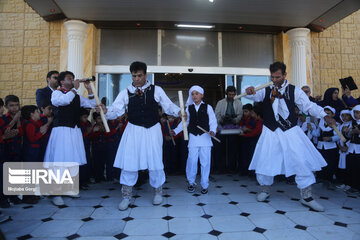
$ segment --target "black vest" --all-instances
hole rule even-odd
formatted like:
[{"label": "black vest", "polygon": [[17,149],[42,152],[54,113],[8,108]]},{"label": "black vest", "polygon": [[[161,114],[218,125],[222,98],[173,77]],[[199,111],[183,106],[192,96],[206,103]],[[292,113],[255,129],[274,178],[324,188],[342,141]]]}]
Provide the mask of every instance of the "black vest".
[{"label": "black vest", "polygon": [[321,127],[320,130],[320,138],[319,136],[318,141],[323,141],[323,138],[326,137],[332,137],[334,136],[333,129],[329,130],[330,131],[325,131],[321,130]]},{"label": "black vest", "polygon": [[[359,134],[353,134],[351,137],[350,142],[356,144],[360,144],[360,139]],[[352,125],[354,129],[355,127],[360,128],[360,124],[359,126],[356,122],[357,121],[353,121]]]},{"label": "black vest", "polygon": [[264,125],[272,131],[274,131],[278,128],[279,128],[284,131],[288,130],[293,127],[297,125],[297,122],[295,110],[295,96],[294,98],[295,86],[290,84],[286,87],[284,94],[284,99],[286,104],[289,111],[289,114],[288,119],[283,119],[279,114],[279,119],[280,120],[276,121],[272,107],[271,98],[271,88],[269,87],[268,86],[265,90],[265,97],[263,101],[263,109]]},{"label": "black vest", "polygon": [[206,130],[207,131],[209,131],[209,117],[207,111],[207,104],[201,104],[197,112],[196,113],[195,105],[193,104],[188,107],[190,115],[189,127],[188,128],[190,133],[196,136],[198,135],[202,135],[204,132],[198,128],[196,127],[199,126]]},{"label": "black vest", "polygon": [[58,126],[66,127],[75,128],[75,126],[81,126],[79,125],[80,119],[80,98],[78,94],[76,94],[72,101],[71,101],[69,105],[63,106],[59,106],[57,107],[53,106],[53,110],[54,118],[53,127],[60,127]]},{"label": "black vest", "polygon": [[158,105],[154,98],[155,86],[151,85],[145,89],[143,94],[140,95],[136,93],[131,93],[128,91],[129,102],[128,105],[128,121],[133,124],[139,126],[146,127],[144,128],[149,128],[153,126],[159,122]]}]

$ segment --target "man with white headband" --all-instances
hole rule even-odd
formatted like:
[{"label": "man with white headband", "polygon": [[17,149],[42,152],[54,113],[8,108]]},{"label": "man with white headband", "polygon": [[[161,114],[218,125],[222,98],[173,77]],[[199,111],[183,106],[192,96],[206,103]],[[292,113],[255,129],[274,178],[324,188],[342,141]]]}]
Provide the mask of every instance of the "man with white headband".
[{"label": "man with white headband", "polygon": [[300,191],[301,197],[301,203],[317,211],[324,211],[324,208],[312,198],[311,186],[315,181],[315,177],[312,171],[320,171],[326,164],[324,159],[301,129],[297,124],[295,109],[295,104],[303,112],[318,118],[324,117],[326,121],[329,125],[334,125],[336,121],[327,115],[321,107],[311,102],[304,92],[299,88],[289,84],[286,78],[286,64],[279,62],[274,62],[269,68],[274,85],[257,91],[252,87],[246,88],[247,98],[252,100],[263,103],[263,110],[264,126],[256,147],[249,170],[255,170],[257,179],[262,189],[257,196],[257,200],[261,202],[265,201],[270,195],[270,188],[273,183],[274,176],[283,174],[287,177],[295,175],[295,180]]},{"label": "man with white headband", "polygon": [[[190,87],[189,95],[186,105],[186,112],[188,117],[187,121],[189,134],[188,153],[188,157],[186,165],[186,174],[189,185],[188,183],[187,191],[191,193],[195,191],[198,160],[200,157],[201,173],[201,184],[202,188],[201,193],[205,195],[208,191],[211,157],[211,151],[212,143],[211,136],[215,136],[217,126],[217,122],[215,114],[211,106],[203,102],[202,100],[204,93],[204,89],[197,85]],[[183,125],[181,121],[172,134],[176,135],[183,130]],[[202,131],[196,126],[199,126],[209,132],[209,134]]]},{"label": "man with white headband", "polygon": [[127,106],[128,110],[128,123],[121,139],[114,163],[114,167],[122,169],[120,179],[122,186],[122,192],[123,198],[119,205],[119,210],[126,210],[128,207],[132,198],[132,187],[136,184],[138,176],[138,171],[148,169],[149,173],[150,184],[155,190],[153,201],[154,206],[162,203],[162,186],[165,181],[165,176],[163,162],[163,150],[162,152],[163,140],[161,126],[159,122],[158,107],[160,105],[165,113],[176,117],[180,116],[180,108],[173,104],[161,87],[152,85],[146,78],[147,67],[145,63],[141,62],[133,62],[130,66],[130,71],[132,75],[132,84],[120,92],[112,105],[107,109],[104,105],[100,105],[104,110],[107,119],[116,119],[124,114]]}]

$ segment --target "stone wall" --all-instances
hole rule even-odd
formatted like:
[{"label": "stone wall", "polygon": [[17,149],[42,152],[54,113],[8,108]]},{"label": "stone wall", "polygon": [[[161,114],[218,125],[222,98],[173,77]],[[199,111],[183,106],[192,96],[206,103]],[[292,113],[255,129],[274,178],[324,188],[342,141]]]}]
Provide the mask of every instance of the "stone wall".
[{"label": "stone wall", "polygon": [[37,88],[46,86],[46,75],[49,70],[59,70],[60,37],[62,21],[50,22],[45,21],[31,8],[22,0],[0,0],[0,97],[4,99],[7,94],[16,94],[21,100],[21,105],[31,104],[35,104],[35,92]]},{"label": "stone wall", "polygon": [[[341,78],[352,76],[360,89],[360,10],[356,12],[330,27],[323,32],[319,33],[311,32],[312,62],[312,78],[314,95],[323,95],[326,89],[330,87],[341,87],[339,80]],[[352,91],[352,96],[359,97],[360,95],[360,90]]]}]

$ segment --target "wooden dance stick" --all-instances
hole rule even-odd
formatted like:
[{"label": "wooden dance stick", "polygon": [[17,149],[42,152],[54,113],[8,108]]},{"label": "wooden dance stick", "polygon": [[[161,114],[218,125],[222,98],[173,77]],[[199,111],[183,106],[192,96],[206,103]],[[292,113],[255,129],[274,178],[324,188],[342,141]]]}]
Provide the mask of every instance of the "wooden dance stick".
[{"label": "wooden dance stick", "polygon": [[211,136],[210,132],[207,131],[198,125],[197,124],[197,128],[198,128],[204,132],[205,133],[209,134],[211,137],[212,138],[218,142],[221,143],[221,141],[217,138],[213,136]]},{"label": "wooden dance stick", "polygon": [[[273,82],[271,81],[265,84],[255,88],[255,92],[256,91],[260,90],[269,86],[272,86],[273,84]],[[245,96],[248,94],[245,92],[241,94],[234,97],[234,99],[237,99]]]},{"label": "wooden dance stick", "polygon": [[184,140],[188,141],[188,134],[187,123],[185,117],[185,110],[184,106],[183,97],[182,91],[178,91],[179,102],[181,111],[181,116],[183,127]]},{"label": "wooden dance stick", "polygon": [[347,142],[346,141],[346,139],[336,126],[331,126],[331,127],[337,134],[340,138],[343,143]]},{"label": "wooden dance stick", "polygon": [[[105,115],[103,111],[102,107],[100,107],[100,114],[103,124],[105,128],[106,132],[110,132],[110,130],[108,124],[106,120]],[[100,105],[100,102],[97,94],[96,91],[95,86],[94,88],[93,82],[90,82],[90,85],[92,90],[97,104]]]},{"label": "wooden dance stick", "polygon": [[176,144],[173,137],[171,133],[171,129],[170,125],[169,120],[166,120],[169,132],[169,134],[171,137],[172,142],[175,147],[176,145]]}]

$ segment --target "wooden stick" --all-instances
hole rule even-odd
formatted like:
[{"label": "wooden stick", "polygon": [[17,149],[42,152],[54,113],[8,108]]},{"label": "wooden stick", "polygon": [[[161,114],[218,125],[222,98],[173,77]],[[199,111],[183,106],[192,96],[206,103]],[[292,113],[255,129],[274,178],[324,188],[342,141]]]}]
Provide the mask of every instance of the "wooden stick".
[{"label": "wooden stick", "polygon": [[[110,132],[110,130],[104,113],[102,107],[100,107],[100,114],[103,124],[105,128],[106,132]],[[97,94],[96,91],[95,86],[94,88],[93,82],[90,82],[90,85],[92,90],[97,104],[100,105],[100,102]]]},{"label": "wooden stick", "polygon": [[[255,88],[255,92],[256,91],[260,90],[269,86],[272,86],[273,84],[273,82],[271,81],[267,83]],[[248,95],[247,94],[246,92],[243,93],[234,97],[234,99],[237,99]]]},{"label": "wooden stick", "polygon": [[169,132],[169,134],[171,137],[172,142],[175,147],[176,145],[176,144],[173,137],[171,133],[171,129],[170,125],[169,120],[166,120]]},{"label": "wooden stick", "polygon": [[182,91],[178,91],[179,102],[181,111],[181,116],[183,127],[184,140],[186,140],[186,142],[189,138],[188,139],[188,134],[187,123],[185,117],[185,110],[184,106],[183,97]]},{"label": "wooden stick", "polygon": [[345,143],[346,141],[346,139],[336,126],[331,126],[332,129],[336,132],[339,137],[340,137],[341,141]]},{"label": "wooden stick", "polygon": [[198,128],[204,132],[205,133],[209,134],[211,137],[212,138],[218,142],[221,143],[221,141],[217,138],[215,136],[211,136],[211,134],[207,131],[198,125],[197,124],[197,128]]}]

